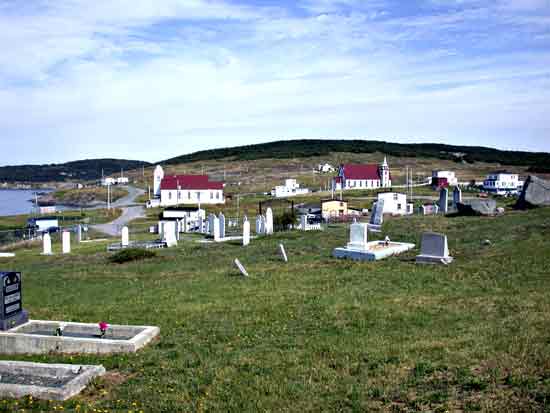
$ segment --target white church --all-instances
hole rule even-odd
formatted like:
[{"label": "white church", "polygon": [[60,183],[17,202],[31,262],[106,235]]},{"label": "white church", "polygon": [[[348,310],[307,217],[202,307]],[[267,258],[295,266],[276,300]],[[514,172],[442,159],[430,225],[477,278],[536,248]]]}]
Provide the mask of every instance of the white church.
[{"label": "white church", "polygon": [[153,198],[147,204],[148,208],[157,206],[164,207],[181,205],[198,204],[225,204],[224,189],[224,183],[217,181],[210,181],[208,175],[165,175],[162,167],[159,164],[155,169],[153,177]]},{"label": "white church", "polygon": [[344,164],[340,166],[337,176],[333,180],[333,190],[349,190],[366,189],[389,188],[392,186],[392,179],[389,166],[385,157],[382,164]]}]

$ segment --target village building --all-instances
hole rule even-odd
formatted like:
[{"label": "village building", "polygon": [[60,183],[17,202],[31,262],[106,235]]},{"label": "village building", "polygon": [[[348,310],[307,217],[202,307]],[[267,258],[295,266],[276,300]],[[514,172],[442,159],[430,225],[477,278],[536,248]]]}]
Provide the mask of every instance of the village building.
[{"label": "village building", "polygon": [[497,194],[499,195],[516,194],[522,189],[524,182],[520,180],[519,175],[505,171],[496,171],[496,172],[489,174],[486,179],[483,183],[483,189],[488,192]]},{"label": "village building", "polygon": [[285,184],[281,186],[277,186],[271,190],[271,194],[273,197],[280,198],[290,197],[299,195],[303,195],[309,193],[309,188],[301,188],[299,184],[297,183],[296,179],[286,179]]},{"label": "village building", "polygon": [[154,173],[153,193],[156,199],[148,202],[148,206],[158,206],[163,207],[194,204],[224,204],[225,202],[223,182],[215,181],[210,181],[208,175],[169,175],[165,176],[161,166],[157,166]]},{"label": "village building", "polygon": [[378,201],[383,200],[383,214],[400,215],[409,215],[413,213],[413,204],[408,204],[406,194],[390,192],[384,193],[378,193]]},{"label": "village building", "polygon": [[375,164],[345,164],[340,166],[337,177],[333,178],[333,190],[348,190],[367,189],[390,188],[392,184],[392,180],[389,166],[385,157],[383,163],[379,165]]},{"label": "village building", "polygon": [[434,170],[432,173],[432,187],[436,189],[444,188],[450,186],[458,186],[458,180],[455,174],[455,172],[451,171]]}]

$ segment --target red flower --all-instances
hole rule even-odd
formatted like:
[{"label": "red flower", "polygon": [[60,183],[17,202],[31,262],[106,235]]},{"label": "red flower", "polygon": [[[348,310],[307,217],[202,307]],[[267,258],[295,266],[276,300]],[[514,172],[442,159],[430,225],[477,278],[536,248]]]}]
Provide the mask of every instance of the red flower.
[{"label": "red flower", "polygon": [[99,323],[99,328],[101,331],[105,331],[109,328],[109,324],[103,321]]}]

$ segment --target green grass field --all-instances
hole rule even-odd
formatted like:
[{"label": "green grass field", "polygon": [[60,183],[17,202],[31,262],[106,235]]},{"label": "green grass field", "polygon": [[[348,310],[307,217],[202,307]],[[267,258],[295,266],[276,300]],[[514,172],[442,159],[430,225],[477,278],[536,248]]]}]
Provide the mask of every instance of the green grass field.
[{"label": "green grass field", "polygon": [[[116,412],[291,411],[378,411],[397,412],[420,411],[550,411],[550,208],[523,212],[510,212],[499,218],[406,217],[387,220],[383,232],[395,240],[419,243],[422,231],[431,230],[446,232],[455,261],[450,267],[414,265],[416,251],[375,263],[358,263],[332,259],[332,248],[346,244],[349,230],[345,225],[331,226],[322,232],[289,232],[255,240],[247,249],[235,244],[199,244],[191,234],[177,248],[160,251],[155,258],[124,264],[110,264],[104,243],[74,245],[72,256],[40,257],[40,249],[18,250],[16,259],[3,261],[1,267],[24,272],[24,304],[33,319],[40,319],[156,325],[161,328],[161,339],[136,354],[111,356],[51,355],[8,358],[33,361],[104,364],[109,375],[95,381],[82,395],[63,404],[26,399],[0,402],[0,412],[27,411]],[[238,256],[252,277],[241,278],[232,262]],[[277,245],[284,242],[290,261],[287,265],[278,258]],[[490,239],[493,245],[483,246],[483,240]],[[61,252],[59,242],[53,252]]]}]

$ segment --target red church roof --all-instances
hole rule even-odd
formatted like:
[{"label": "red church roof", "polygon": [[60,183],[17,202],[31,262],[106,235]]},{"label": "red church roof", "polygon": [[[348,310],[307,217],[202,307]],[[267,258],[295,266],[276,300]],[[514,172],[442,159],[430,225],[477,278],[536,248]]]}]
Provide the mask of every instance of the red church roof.
[{"label": "red church roof", "polygon": [[183,190],[223,190],[223,183],[218,181],[209,181],[209,177],[206,175],[176,175],[174,176],[165,176],[161,182],[161,190],[177,190],[179,188]]},{"label": "red church roof", "polygon": [[344,164],[343,167],[343,174],[346,180],[380,180],[381,178],[379,174],[379,165],[373,164]]}]

